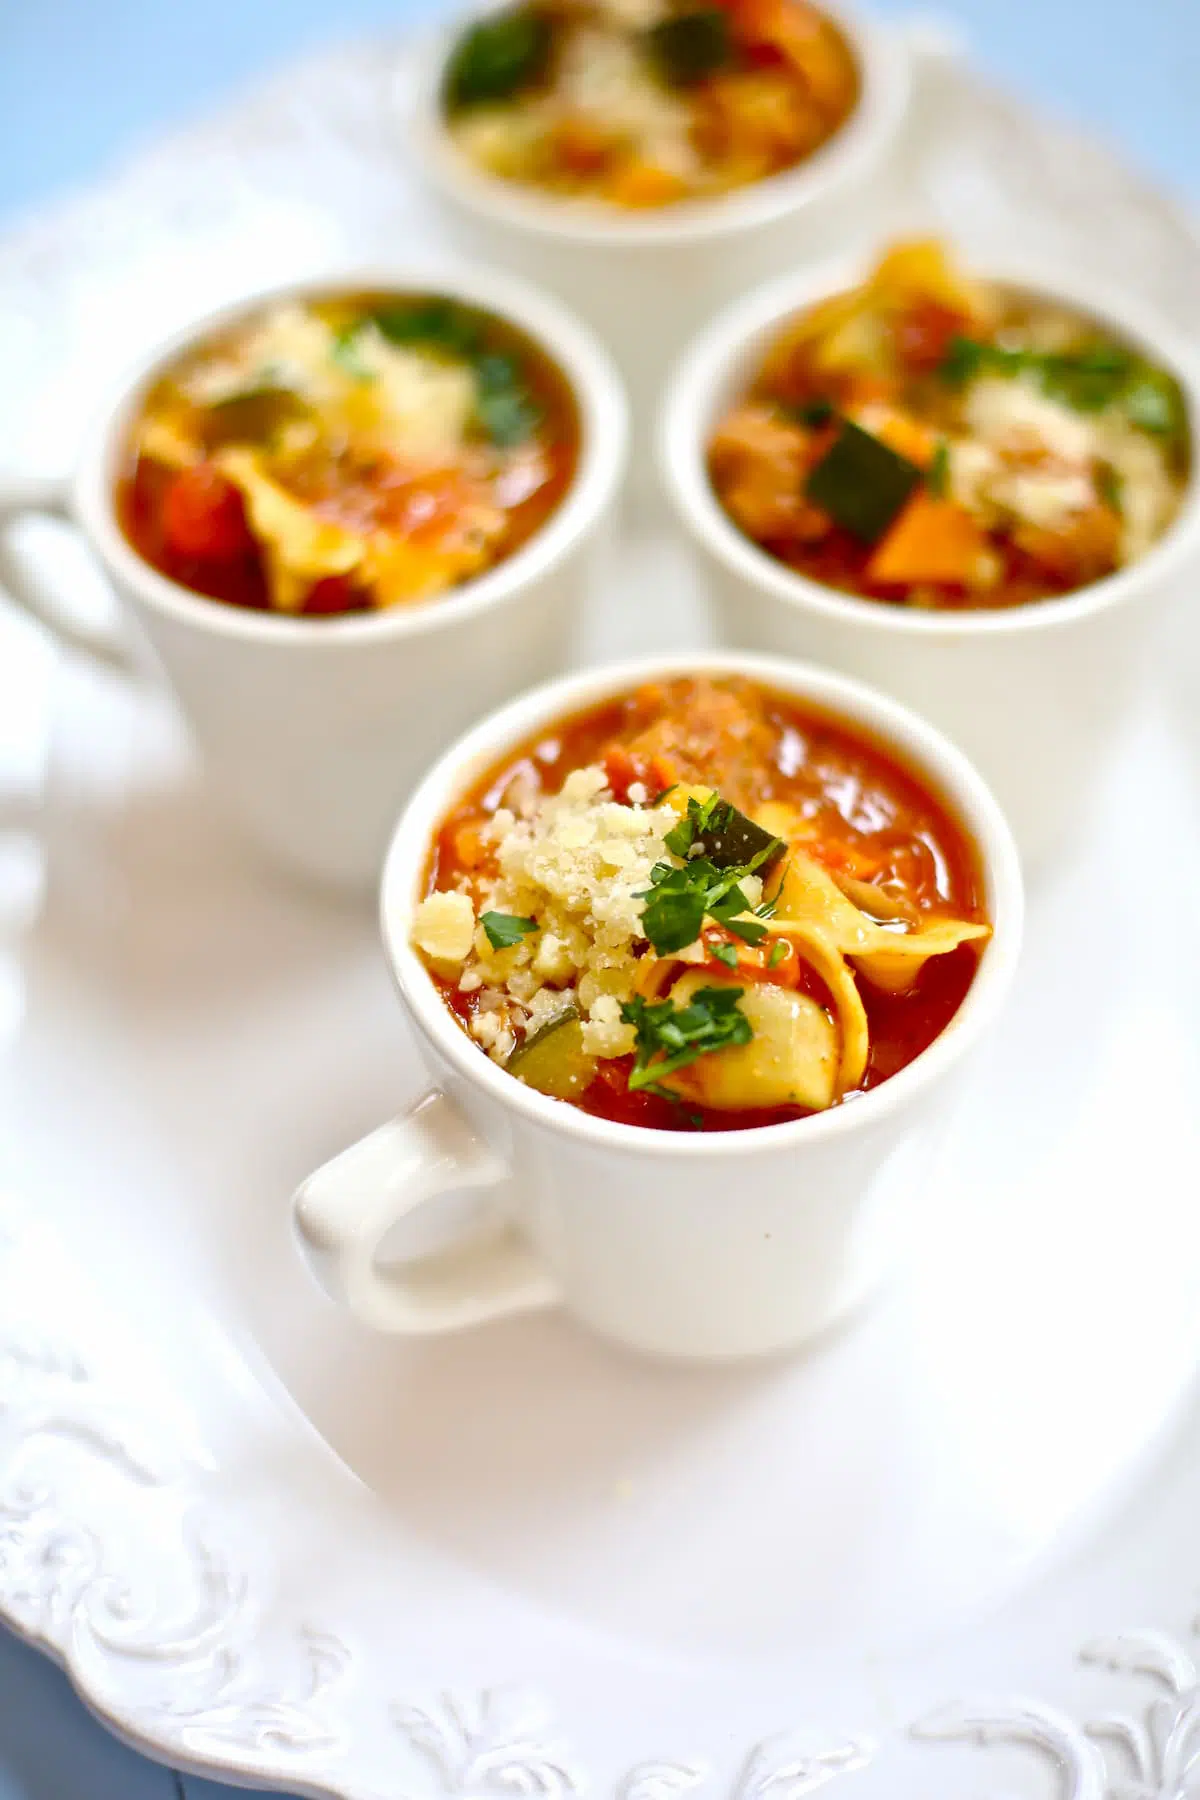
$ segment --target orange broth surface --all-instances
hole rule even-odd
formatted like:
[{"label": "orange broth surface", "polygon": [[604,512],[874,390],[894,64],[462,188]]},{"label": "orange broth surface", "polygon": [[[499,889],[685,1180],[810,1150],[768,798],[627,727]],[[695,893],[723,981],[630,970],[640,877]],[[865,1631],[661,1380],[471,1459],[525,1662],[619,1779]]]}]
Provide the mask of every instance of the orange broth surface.
[{"label": "orange broth surface", "polygon": [[[829,868],[872,882],[914,903],[923,915],[987,922],[978,857],[972,843],[944,806],[889,751],[791,697],[739,679],[698,680],[683,678],[644,687],[569,716],[518,746],[484,774],[442,824],[431,851],[425,892],[453,888],[460,876],[478,874],[482,867],[478,831],[516,786],[524,794],[555,795],[570,772],[596,763],[605,766],[614,798],[625,801],[630,783],[640,782],[651,796],[675,782],[708,784],[745,811],[772,799],[793,804],[818,828],[806,850]],[[975,943],[929,959],[910,992],[892,995],[860,982],[870,1029],[870,1055],[864,1079],[839,1104],[886,1081],[925,1050],[953,1019],[977,971],[980,952]],[[577,1104],[584,1112],[619,1123],[664,1129],[727,1131],[780,1123],[808,1116],[801,1106],[729,1112],[627,1088],[632,1056],[604,1060]],[[448,1007],[468,1027],[478,996],[434,975]],[[788,981],[827,1004],[825,985],[808,965],[793,957]],[[756,978],[743,965],[738,980]],[[705,929],[710,944],[721,935]]]},{"label": "orange broth surface", "polygon": [[[581,422],[569,382],[549,357],[519,330],[492,316],[431,297],[372,293],[306,304],[308,314],[335,327],[343,342],[355,325],[403,308],[442,307],[462,318],[479,334],[473,362],[512,363],[531,411],[529,446],[538,455],[537,481],[513,482],[501,469],[487,467],[487,442],[465,445],[461,455],[435,459],[410,453],[401,433],[359,432],[341,420],[324,419],[319,404],[309,409],[319,435],[313,452],[288,460],[279,482],[317,520],[366,534],[385,533],[411,547],[415,567],[433,567],[481,503],[503,514],[477,564],[433,576],[438,585],[380,599],[355,573],[326,575],[307,584],[294,611],[307,618],[349,614],[436,597],[511,556],[547,521],[572,486],[579,459]],[[253,527],[243,495],[220,467],[221,453],[234,441],[271,451],[270,433],[264,429],[235,434],[231,406],[186,404],[178,384],[205,364],[232,356],[261,313],[188,348],[147,393],[132,428],[116,485],[117,514],[124,535],[138,554],[162,574],[201,595],[246,609],[274,611],[263,546]],[[166,413],[198,447],[199,460],[180,469],[142,445],[146,423]],[[435,342],[415,347],[455,360]],[[251,375],[247,396],[252,407],[256,399]]]}]

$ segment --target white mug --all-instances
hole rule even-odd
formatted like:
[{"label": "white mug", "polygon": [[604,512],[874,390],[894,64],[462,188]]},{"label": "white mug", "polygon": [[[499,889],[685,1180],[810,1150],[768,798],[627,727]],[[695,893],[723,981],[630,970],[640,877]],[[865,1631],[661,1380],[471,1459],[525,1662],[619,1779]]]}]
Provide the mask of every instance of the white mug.
[{"label": "white mug", "polygon": [[[381,899],[384,945],[433,1085],[416,1105],[313,1174],[294,1195],[294,1217],[301,1249],[327,1292],[363,1323],[382,1331],[424,1335],[561,1305],[596,1332],[641,1351],[692,1359],[727,1359],[796,1348],[840,1318],[872,1289],[923,1173],[961,1069],[1008,996],[1021,937],[1022,888],[1015,846],[995,800],[965,758],[938,733],[892,701],[843,677],[794,663],[731,651],[653,657],[546,684],[480,724],[440,760],[412,797],[397,826],[385,867]],[[423,895],[429,845],[442,819],[474,781],[515,745],[567,715],[644,682],[703,672],[742,675],[799,698],[889,747],[945,801],[977,846],[993,933],[960,1011],[937,1040],[892,1079],[848,1104],[798,1121],[745,1131],[703,1135],[650,1130],[597,1118],[530,1089],[491,1061],[457,1024],[409,939],[412,916]],[[382,1260],[399,1221],[462,1189],[475,1190],[484,1212],[435,1253],[399,1264]]]},{"label": "white mug", "polygon": [[[320,882],[368,891],[375,886],[396,809],[433,756],[482,713],[569,663],[574,632],[594,580],[624,469],[627,424],[624,394],[605,352],[556,302],[492,270],[418,266],[362,269],[259,291],[198,318],[147,353],[89,428],[72,480],[59,483],[0,478],[0,521],[33,511],[61,511],[78,524],[165,673],[197,745],[207,777],[233,820],[276,862]],[[497,314],[518,327],[560,367],[576,397],[582,431],[575,483],[552,515],[511,557],[449,594],[405,608],[314,620],[246,610],[198,595],[158,573],[125,540],[115,515],[114,492],[127,430],[148,385],[184,348],[270,300],[376,290],[439,293]],[[37,586],[14,587],[14,595],[70,646],[126,667],[135,663],[133,646],[78,632]]]},{"label": "white mug", "polygon": [[653,480],[652,421],[666,371],[682,343],[714,310],[759,281],[834,250],[876,225],[900,193],[904,172],[901,146],[924,104],[936,95],[947,57],[933,41],[924,47],[895,28],[857,14],[840,0],[822,0],[823,9],[844,32],[858,59],[861,87],[856,109],[840,130],[797,167],[715,198],[638,211],[567,199],[478,169],[461,152],[446,128],[440,99],[446,61],[458,30],[490,6],[471,5],[449,31],[431,37],[421,66],[410,134],[420,169],[445,210],[449,227],[465,251],[516,270],[556,293],[587,321],[613,354],[629,392],[635,425],[633,473],[640,483]]},{"label": "white mug", "polygon": [[[878,685],[931,720],[964,749],[994,789],[1029,865],[1039,862],[1067,839],[1138,688],[1167,602],[1190,589],[1200,561],[1200,484],[1194,472],[1181,511],[1162,540],[1128,568],[1067,596],[999,610],[927,611],[885,604],[831,589],[788,568],[746,537],[725,513],[708,478],[705,446],[722,410],[749,385],[767,347],[791,315],[864,279],[867,267],[854,260],[787,278],[748,295],[714,320],[686,350],[670,381],[660,420],[659,453],[663,484],[695,550],[698,577],[722,640],[760,651],[812,659]],[[989,269],[990,276],[1089,315],[1172,371],[1182,384],[1194,435],[1200,432],[1200,379],[1194,354],[1153,311],[1078,274],[1027,263]]]}]

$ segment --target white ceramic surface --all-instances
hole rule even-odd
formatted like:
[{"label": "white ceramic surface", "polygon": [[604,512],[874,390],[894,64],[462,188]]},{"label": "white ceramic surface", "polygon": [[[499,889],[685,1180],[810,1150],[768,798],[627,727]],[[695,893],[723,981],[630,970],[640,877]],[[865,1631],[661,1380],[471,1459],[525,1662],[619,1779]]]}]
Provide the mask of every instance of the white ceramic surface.
[{"label": "white ceramic surface", "polygon": [[[672,376],[660,421],[660,459],[674,515],[697,549],[696,569],[722,640],[761,651],[810,658],[878,685],[940,726],[975,761],[1004,806],[1024,857],[1034,864],[1069,842],[1142,682],[1171,605],[1189,598],[1200,575],[1200,480],[1194,480],[1173,527],[1146,557],[1114,576],[1061,599],[1001,611],[921,612],[847,596],[795,573],[749,540],[724,512],[708,479],[704,453],[715,422],[752,379],[767,346],[795,312],[864,278],[870,260],[853,259],[785,278],[734,303],[687,348]],[[1141,299],[1104,287],[1094,276],[1046,259],[987,263],[985,273],[1021,291],[1080,308],[1178,375],[1194,431],[1200,437],[1200,368],[1193,345]]]},{"label": "white ceramic surface", "polygon": [[[348,1800],[499,1800],[517,1790],[553,1800],[842,1800],[1177,1800],[1200,1727],[1196,1646],[1200,1217],[1197,1208],[1200,970],[1190,932],[1147,926],[1147,880],[1170,844],[1173,895],[1200,889],[1200,657],[1187,630],[1121,744],[1080,847],[1033,891],[1018,983],[929,1185],[897,1280],[859,1326],[791,1364],[698,1374],[623,1359],[548,1315],[416,1347],[361,1331],[325,1303],[293,1255],[286,1199],[308,1168],[418,1095],[423,1081],[369,919],[260,882],[215,816],[163,696],[67,661],[3,615],[0,802],[26,822],[0,836],[0,1618],[61,1660],[96,1714],[150,1755],[248,1784]],[[395,63],[375,44],[301,66],[0,246],[0,461],[53,474],[68,463],[92,387],[145,336],[256,281],[371,257],[435,226],[394,174]],[[1127,276],[1186,327],[1200,282],[1200,249],[1166,201],[1087,142],[1053,129],[962,70],[920,175],[921,206],[956,229],[1049,246]],[[593,619],[587,653],[608,657],[702,642],[702,627],[673,551],[659,539],[626,544],[611,604]],[[61,532],[27,525],[4,548],[25,563],[75,558]]]},{"label": "white ceramic surface", "polygon": [[612,352],[629,388],[635,421],[635,475],[639,484],[650,478],[653,415],[666,369],[687,336],[711,313],[749,285],[824,253],[871,228],[897,196],[902,169],[900,153],[917,89],[916,53],[906,36],[835,1],[825,9],[840,23],[859,54],[862,84],[859,104],[843,129],[796,169],[717,199],[640,213],[557,198],[477,170],[462,154],[444,128],[439,95],[447,54],[465,20],[484,9],[475,6],[425,47],[409,135],[431,188],[447,204],[456,238],[469,253],[517,270],[561,296],[590,323]]},{"label": "white ceramic surface", "polygon": [[[0,477],[0,520],[41,507],[62,511],[77,522],[166,676],[192,731],[215,789],[248,836],[284,867],[332,885],[368,893],[377,878],[395,809],[434,755],[481,713],[563,666],[571,657],[582,610],[600,591],[598,576],[624,464],[627,423],[624,397],[608,359],[589,334],[553,301],[492,270],[413,261],[348,269],[305,285],[275,284],[203,313],[143,352],[86,433],[70,487]],[[459,590],[417,606],[319,621],[252,612],[207,600],[162,576],[131,549],[115,518],[114,491],[129,425],[149,384],[181,349],[266,300],[340,290],[438,291],[504,316],[546,349],[568,379],[579,403],[581,439],[576,481],[543,527],[515,554]],[[53,628],[62,616],[35,589],[26,599]],[[94,642],[67,631],[68,641],[91,651]],[[120,654],[101,644],[108,661]]]},{"label": "white ceramic surface", "polygon": [[[406,1115],[383,1127],[304,1181],[294,1202],[299,1241],[327,1291],[367,1326],[419,1337],[559,1304],[602,1335],[651,1355],[724,1360],[796,1349],[836,1323],[870,1295],[887,1270],[936,1156],[966,1067],[1007,1000],[1018,958],[1023,901],[1016,849],[995,801],[961,754],[920,720],[859,684],[805,665],[720,651],[640,659],[545,685],[479,724],[430,771],[401,816],[387,858],[380,900],[384,940],[399,993],[435,1087]],[[594,1118],[534,1092],[501,1071],[461,1032],[409,940],[413,911],[424,896],[429,844],[463,793],[516,746],[574,713],[650,681],[703,673],[741,675],[784,693],[890,747],[947,806],[978,850],[992,934],[967,997],[949,1027],[921,1057],[873,1093],[818,1117],[749,1133],[701,1136],[641,1130]],[[400,1223],[465,1187],[488,1193],[489,1211],[431,1254],[382,1267],[378,1254]]]}]

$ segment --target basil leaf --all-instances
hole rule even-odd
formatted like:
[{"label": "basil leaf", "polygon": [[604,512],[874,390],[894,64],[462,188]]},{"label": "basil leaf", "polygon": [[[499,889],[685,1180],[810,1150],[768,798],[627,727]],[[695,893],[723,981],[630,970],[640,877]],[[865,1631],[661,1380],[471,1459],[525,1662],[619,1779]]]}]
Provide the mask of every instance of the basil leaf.
[{"label": "basil leaf", "polygon": [[521,942],[523,938],[538,929],[536,921],[530,918],[490,911],[481,914],[480,920],[491,947],[496,950],[512,947]]},{"label": "basil leaf", "polygon": [[443,82],[443,99],[448,111],[455,112],[475,105],[506,100],[537,83],[544,75],[552,47],[552,30],[549,20],[530,6],[515,6],[475,22],[459,37],[448,59]]}]

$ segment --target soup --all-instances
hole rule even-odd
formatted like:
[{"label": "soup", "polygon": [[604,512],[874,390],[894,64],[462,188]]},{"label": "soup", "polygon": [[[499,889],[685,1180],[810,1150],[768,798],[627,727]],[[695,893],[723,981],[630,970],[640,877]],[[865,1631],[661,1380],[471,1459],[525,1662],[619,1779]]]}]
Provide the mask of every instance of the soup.
[{"label": "soup", "polygon": [[857,101],[860,80],[852,50],[834,23],[806,0],[624,0],[536,0],[484,16],[462,34],[446,66],[443,97],[449,130],[466,158],[489,173],[567,196],[591,199],[622,208],[646,209],[726,192],[789,169],[814,153],[843,124]]},{"label": "soup", "polygon": [[1189,476],[1190,440],[1185,404],[1173,376],[1084,316],[964,275],[937,243],[904,243],[889,250],[864,286],[822,302],[792,320],[770,347],[751,383],[719,421],[708,444],[708,466],[716,495],[734,523],[768,553],[817,582],[886,603],[919,608],[1005,608],[1072,592],[1139,560],[1171,526]]},{"label": "soup", "polygon": [[669,1130],[727,1130],[794,1120],[845,1102],[902,1070],[945,1029],[963,1000],[990,932],[973,848],[934,796],[882,749],[793,699],[738,678],[683,678],[622,695],[545,729],[484,775],[439,829],[411,936],[455,1017],[480,1050],[530,1086],[605,1120]]},{"label": "soup", "polygon": [[573,397],[562,374],[531,342],[498,319],[441,297],[372,294],[274,304],[184,353],[149,390],[131,429],[117,495],[121,526],[134,549],[160,572],[193,591],[234,605],[312,618],[404,606],[445,594],[512,555],[545,521],[571,485],[579,452],[579,424]]}]

